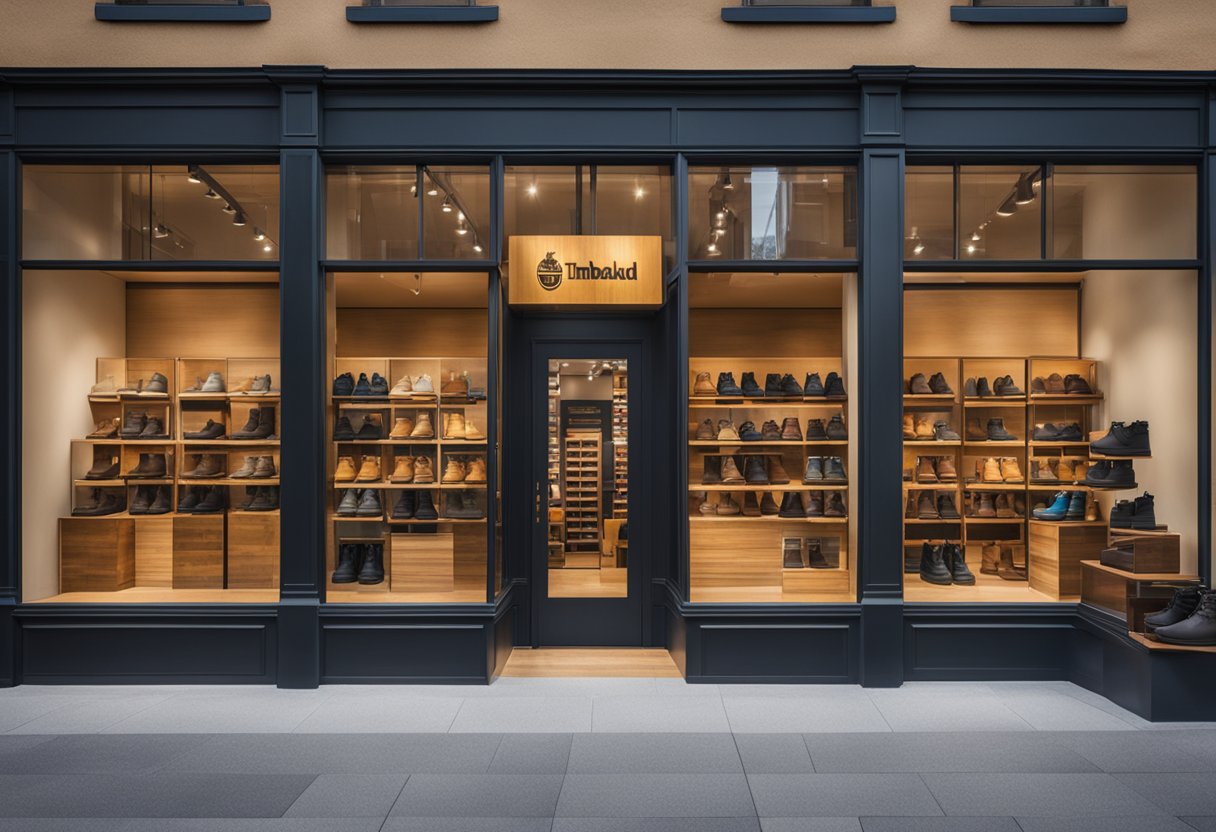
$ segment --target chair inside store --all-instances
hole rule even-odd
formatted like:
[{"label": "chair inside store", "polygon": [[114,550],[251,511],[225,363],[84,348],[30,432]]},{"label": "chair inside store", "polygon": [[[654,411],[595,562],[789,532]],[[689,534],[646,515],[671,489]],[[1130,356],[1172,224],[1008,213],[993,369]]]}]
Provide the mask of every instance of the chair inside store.
[{"label": "chair inside store", "polygon": [[[277,272],[25,271],[24,357],[28,370],[24,418],[24,594],[27,601],[91,603],[272,602],[279,598],[280,370],[279,289]],[[38,392],[27,385],[40,378]]]},{"label": "chair inside store", "polygon": [[856,418],[847,393],[855,388],[855,334],[848,325],[856,300],[856,277],[850,274],[691,274],[689,279],[688,494],[691,602],[847,602],[856,598],[856,572],[850,553],[856,551],[856,528],[849,516],[855,500]]},{"label": "chair inside store", "polygon": [[334,603],[484,603],[487,597],[488,507],[499,491],[488,479],[488,409],[489,277],[486,273],[404,274],[335,273],[328,277],[329,362],[332,388],[328,406],[330,505],[326,521],[327,601]]},{"label": "chair inside store", "polygon": [[628,362],[623,359],[594,359],[573,358],[549,360],[547,384],[548,534],[548,594],[555,598],[628,596],[628,487],[629,465],[628,422]]}]

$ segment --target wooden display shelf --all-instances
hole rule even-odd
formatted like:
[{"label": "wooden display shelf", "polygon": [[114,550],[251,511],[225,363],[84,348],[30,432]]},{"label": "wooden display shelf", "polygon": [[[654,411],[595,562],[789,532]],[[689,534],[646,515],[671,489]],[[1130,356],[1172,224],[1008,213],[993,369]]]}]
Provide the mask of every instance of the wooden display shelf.
[{"label": "wooden display shelf", "polygon": [[1030,394],[1029,398],[1030,404],[1042,404],[1057,405],[1068,404],[1091,405],[1102,401],[1104,397],[1101,392],[1089,394]]},{"label": "wooden display shelf", "polygon": [[[918,439],[904,439],[902,444],[906,447],[959,447],[963,444],[962,440],[940,440]],[[842,444],[848,444],[846,439]]]},{"label": "wooden display shelf", "polygon": [[957,403],[958,399],[957,394],[953,393],[943,394],[909,394],[905,393],[902,398],[905,405],[916,404],[940,404],[944,403],[953,404]]},{"label": "wooden display shelf", "polygon": [[1081,440],[1058,441],[1042,440],[1032,440],[1028,443],[1031,448],[1052,448],[1079,447],[1088,448],[1089,442]]},{"label": "wooden display shelf", "polygon": [[175,443],[188,447],[204,447],[208,446],[236,448],[241,447],[251,448],[264,447],[278,447],[282,442],[278,439],[245,440],[229,439],[220,439],[188,440],[183,439]]},{"label": "wooden display shelf", "polygon": [[848,440],[807,440],[768,440],[754,441],[732,440],[688,440],[689,447],[765,447],[772,446],[779,447],[832,446],[848,446]]},{"label": "wooden display shelf", "polygon": [[74,487],[119,487],[145,485],[174,485],[174,479],[170,477],[165,478],[119,478],[104,480],[96,480],[78,479],[73,481]]},{"label": "wooden display shelf", "polygon": [[182,485],[205,486],[203,485],[247,486],[261,485],[266,486],[277,486],[281,483],[279,477],[267,478],[233,478],[229,477],[215,478],[183,478],[178,478],[178,483]]},{"label": "wooden display shelf", "polygon": [[1025,441],[1020,439],[1008,440],[973,440],[963,439],[963,445],[970,447],[976,446],[987,447],[1025,447]]},{"label": "wooden display shelf", "polygon": [[781,399],[707,399],[690,398],[689,409],[749,409],[794,408],[802,409],[819,408],[829,408],[838,409],[841,404],[847,403],[847,398],[827,399],[821,397]]},{"label": "wooden display shelf", "polygon": [[1128,455],[1108,455],[1095,452],[1091,450],[1089,454],[1089,459],[1101,461],[1104,460],[1117,461],[1122,460],[1139,461],[1152,459],[1152,455],[1142,455],[1138,456]]},{"label": "wooden display shelf", "polygon": [[964,483],[964,490],[971,491],[1024,491],[1027,487],[1025,482],[1013,482],[985,483],[978,482],[974,483]]},{"label": "wooden display shelf", "polygon": [[779,515],[745,516],[741,514],[731,515],[697,515],[689,515],[690,522],[703,523],[734,522],[798,523],[819,524],[847,524],[848,517],[783,517]]},{"label": "wooden display shelf", "polygon": [[398,483],[390,481],[383,487],[404,490],[487,490],[489,484],[485,483],[467,483],[463,482],[453,483],[442,483],[438,482],[429,484],[407,483]]},{"label": "wooden display shelf", "polygon": [[755,492],[812,491],[838,491],[847,489],[848,482],[832,484],[808,484],[792,482],[788,484],[725,484],[721,483],[696,485],[690,484],[688,488],[689,492],[713,491],[722,492],[749,491]]},{"label": "wooden display shelf", "polygon": [[902,481],[903,491],[918,490],[923,491],[927,490],[938,491],[950,491],[959,492],[961,484],[957,481],[942,483],[923,483],[912,481]]},{"label": "wooden display shelf", "polygon": [[437,524],[482,524],[486,523],[486,518],[452,518],[440,517],[437,519],[429,520],[412,518],[408,519],[396,519],[389,516],[383,521],[389,524],[403,525],[408,524],[432,525]]},{"label": "wooden display shelf", "polygon": [[1159,641],[1148,635],[1136,632],[1127,633],[1131,639],[1151,651],[1174,652],[1216,653],[1216,646],[1208,646],[1172,644]]},{"label": "wooden display shelf", "polygon": [[167,438],[165,439],[124,439],[116,437],[106,439],[86,438],[71,440],[74,442],[86,444],[105,445],[134,446],[159,446],[175,444],[175,440]]},{"label": "wooden display shelf", "polygon": [[994,396],[989,397],[963,398],[964,407],[974,408],[997,407],[1025,407],[1027,400],[1025,396],[1011,396],[1003,397]]},{"label": "wooden display shelf", "polygon": [[952,519],[945,519],[939,518],[935,519],[909,518],[905,517],[903,522],[907,525],[957,525],[962,523],[962,518]]},{"label": "wooden display shelf", "polygon": [[[1095,490],[1109,490],[1107,489],[1093,489],[1092,487],[1082,484],[1076,484],[1061,482],[1054,483],[1050,482],[1036,481],[1029,484],[1028,490],[1033,491],[1074,491],[1087,492]],[[1125,489],[1108,489],[1111,490],[1127,490]]]},{"label": "wooden display shelf", "polygon": [[1003,518],[999,517],[992,518],[986,517],[963,516],[967,524],[992,525],[1022,524],[1026,519],[1026,517],[1019,516]]},{"label": "wooden display shelf", "polygon": [[327,513],[327,519],[331,521],[344,522],[383,522],[383,515],[369,516],[347,516],[339,515],[332,510]]}]

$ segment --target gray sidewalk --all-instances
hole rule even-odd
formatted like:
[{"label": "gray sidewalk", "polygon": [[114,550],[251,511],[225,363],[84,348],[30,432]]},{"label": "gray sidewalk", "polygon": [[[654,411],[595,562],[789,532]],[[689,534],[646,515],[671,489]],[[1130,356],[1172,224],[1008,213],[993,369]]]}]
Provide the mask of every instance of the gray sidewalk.
[{"label": "gray sidewalk", "polygon": [[229,687],[20,687],[0,694],[0,830],[377,830],[680,831],[850,832],[1012,832],[1216,830],[1216,725],[1153,725],[1084,690],[1064,683],[921,683],[890,691],[833,686],[691,686],[669,679],[512,679],[486,687],[332,686],[309,692]]}]

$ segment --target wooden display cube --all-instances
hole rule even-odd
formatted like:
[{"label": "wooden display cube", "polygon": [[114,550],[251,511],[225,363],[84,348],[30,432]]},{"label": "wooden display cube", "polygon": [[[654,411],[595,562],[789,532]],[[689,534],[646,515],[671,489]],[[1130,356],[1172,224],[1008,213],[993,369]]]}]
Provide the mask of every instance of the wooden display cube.
[{"label": "wooden display cube", "polygon": [[222,589],[224,585],[225,514],[173,517],[173,571],[172,586],[176,589]]},{"label": "wooden display cube", "polygon": [[228,517],[228,588],[272,589],[277,587],[279,582],[280,522],[279,512],[233,512]]},{"label": "wooden display cube", "polygon": [[1126,616],[1129,631],[1143,631],[1143,616],[1163,608],[1167,605],[1176,587],[1198,582],[1197,576],[1180,574],[1175,571],[1152,573],[1143,572],[1135,573],[1115,568],[1093,560],[1082,561],[1081,599],[1083,603]]},{"label": "wooden display cube", "polygon": [[446,593],[455,590],[455,537],[452,532],[429,534],[391,534],[391,586],[393,592]]},{"label": "wooden display cube", "polygon": [[1100,560],[1104,565],[1135,573],[1177,573],[1180,567],[1180,534],[1167,532],[1110,530],[1110,548],[1103,551]]},{"label": "wooden display cube", "polygon": [[1107,533],[1106,523],[1099,521],[1044,521],[1031,519],[1029,523],[1028,575],[1030,587],[1055,599],[1079,596],[1081,591],[1081,561],[1086,560],[1098,560],[1102,550],[1106,547]]},{"label": "wooden display cube", "polygon": [[136,570],[134,522],[130,519],[101,518],[60,518],[59,525],[60,570],[60,592],[111,592],[134,587]]}]

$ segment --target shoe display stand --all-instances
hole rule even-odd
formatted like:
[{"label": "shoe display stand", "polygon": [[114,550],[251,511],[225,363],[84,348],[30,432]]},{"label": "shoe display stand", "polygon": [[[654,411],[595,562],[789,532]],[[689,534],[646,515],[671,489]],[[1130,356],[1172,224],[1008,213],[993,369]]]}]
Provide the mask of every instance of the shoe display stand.
[{"label": "shoe display stand", "polygon": [[[277,598],[279,563],[279,441],[273,430],[254,439],[233,439],[233,433],[259,421],[256,409],[269,405],[270,425],[277,424],[279,393],[273,389],[259,393],[228,390],[230,384],[252,390],[255,377],[278,378],[278,359],[188,358],[97,358],[97,384],[87,397],[94,423],[113,422],[119,430],[112,436],[75,439],[71,444],[73,515],[59,520],[60,593],[104,593],[122,590],[272,590]],[[273,458],[274,476],[252,479],[232,477],[248,456]],[[118,510],[95,516],[77,516],[95,489],[115,497]],[[213,510],[198,513],[184,508],[192,488],[220,489],[208,504]],[[215,372],[224,381],[224,390],[205,393],[188,389]],[[112,478],[90,478],[87,472],[104,457],[116,464]],[[221,437],[189,440],[186,435],[203,429],[209,419],[223,428]],[[212,474],[198,478],[188,477],[203,456],[219,460]],[[165,377],[164,393],[138,389],[156,373]],[[148,426],[141,434],[124,438],[121,428],[141,421]],[[264,488],[265,492],[254,507],[254,495]]]},{"label": "shoe display stand", "polygon": [[565,567],[576,566],[584,559],[591,561],[586,566],[600,567],[603,526],[603,476],[602,435],[598,433],[572,431],[563,436],[565,551]]},{"label": "shoe display stand", "polygon": [[557,370],[550,370],[548,374],[547,403],[547,447],[548,505],[549,509],[548,526],[548,558],[547,562],[550,567],[561,567],[565,565],[565,532],[561,468],[562,452],[559,432],[560,374]]},{"label": "shoe display stand", "polygon": [[[710,602],[755,601],[801,602],[847,600],[852,592],[849,557],[849,524],[848,439],[807,438],[808,420],[820,420],[824,426],[836,415],[848,425],[847,396],[764,395],[760,396],[697,395],[695,387],[698,374],[709,373],[712,380],[721,372],[752,373],[761,386],[769,374],[792,374],[800,385],[807,374],[816,373],[825,381],[830,373],[845,374],[841,356],[695,356],[689,358],[689,462],[688,479],[692,600]],[[742,473],[746,458],[761,458],[767,474],[783,469],[789,482],[704,483],[708,460],[733,458]],[[697,438],[698,427],[707,419],[716,426],[725,420],[736,430],[750,420],[758,430],[770,420],[783,427],[787,420],[798,421],[797,438],[739,439]],[[815,546],[840,552],[835,562],[817,562],[815,566],[786,567],[782,542],[791,539],[810,540]],[[804,482],[808,457],[840,457],[846,465],[846,477],[841,480]],[[797,502],[797,516],[781,516],[780,511],[759,511],[759,503],[768,497],[776,504]],[[824,516],[823,508],[838,494],[844,516]],[[813,501],[821,510],[812,517],[804,510]],[[756,319],[757,338],[763,322]]]},{"label": "shoe display stand", "polygon": [[614,486],[612,501],[612,518],[617,519],[626,519],[628,515],[628,398],[627,375],[623,373],[615,373],[613,377],[613,391],[612,430],[613,446]]},{"label": "shoe display stand", "polygon": [[[1087,492],[1094,490],[1082,483],[1089,465],[1088,440],[1093,423],[1093,407],[1104,400],[1097,388],[1097,361],[1090,358],[976,357],[905,358],[905,384],[915,373],[942,373],[953,394],[904,393],[905,572],[919,559],[913,556],[923,542],[960,541],[977,584],[960,587],[939,587],[911,579],[905,589],[910,600],[1074,600],[1080,596],[1080,560],[1096,557],[1105,543],[1106,523],[1100,520],[1034,520],[1030,514],[1035,504],[1062,490]],[[1026,554],[1024,583],[981,572],[980,547],[993,543]],[[1082,376],[1095,393],[1079,394],[1033,392],[1031,381],[1054,374]],[[1081,435],[1075,440],[1035,439],[1036,429],[1046,424],[1078,424]],[[920,494],[932,493],[935,511],[941,496],[954,496],[960,519],[945,519],[922,505]],[[926,469],[922,461],[927,457],[952,460],[958,482],[932,481],[937,464]],[[959,440],[938,440],[931,426],[943,419],[959,435]],[[995,380],[1009,375],[1018,395],[999,395]],[[989,384],[972,391],[967,380],[984,378]],[[1053,480],[1034,476],[1038,472],[1046,473],[1048,460]]]},{"label": "shoe display stand", "polygon": [[[485,471],[487,415],[485,357],[333,357],[333,379],[349,372],[359,383],[351,395],[332,395],[329,416],[330,452],[328,461],[332,491],[327,552],[328,599],[332,601],[484,602],[485,544],[488,482],[468,480],[469,466],[475,459]],[[376,583],[333,583],[332,576],[342,544],[383,544],[384,579]],[[384,382],[378,391],[361,387],[378,376]],[[419,504],[424,499],[435,512],[417,516]],[[336,436],[336,428],[348,421],[352,434]],[[405,517],[395,510],[400,500],[410,507]],[[351,515],[349,492],[353,492],[357,507]],[[349,458],[353,471],[340,463]]]}]

